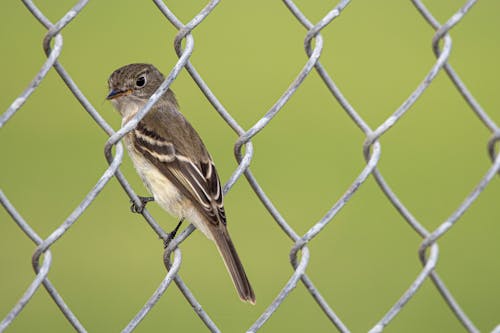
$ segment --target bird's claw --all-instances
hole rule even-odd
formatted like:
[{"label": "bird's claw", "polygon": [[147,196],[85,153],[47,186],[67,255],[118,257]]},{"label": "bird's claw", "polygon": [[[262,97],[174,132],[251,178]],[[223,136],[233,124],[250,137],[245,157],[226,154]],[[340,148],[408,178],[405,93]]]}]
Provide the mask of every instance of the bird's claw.
[{"label": "bird's claw", "polygon": [[141,203],[141,204],[139,207],[132,199],[131,201],[131,205],[130,209],[132,213],[136,213],[141,214],[143,211],[145,207],[148,202],[154,201],[154,197],[146,197],[138,196],[139,199]]}]

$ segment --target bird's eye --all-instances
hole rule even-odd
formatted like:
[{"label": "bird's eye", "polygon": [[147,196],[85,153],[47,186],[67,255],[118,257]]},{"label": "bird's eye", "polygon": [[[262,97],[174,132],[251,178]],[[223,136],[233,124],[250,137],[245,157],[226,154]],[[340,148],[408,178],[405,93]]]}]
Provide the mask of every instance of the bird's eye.
[{"label": "bird's eye", "polygon": [[136,86],[138,87],[142,87],[146,84],[146,80],[145,76],[141,76],[137,78],[136,82]]}]

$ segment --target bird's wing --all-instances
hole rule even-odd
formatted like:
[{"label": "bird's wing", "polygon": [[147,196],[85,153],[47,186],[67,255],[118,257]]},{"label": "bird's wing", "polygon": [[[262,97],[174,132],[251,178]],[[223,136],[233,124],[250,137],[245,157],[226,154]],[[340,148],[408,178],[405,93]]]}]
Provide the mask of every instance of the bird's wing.
[{"label": "bird's wing", "polygon": [[185,196],[190,199],[197,208],[211,223],[216,224],[220,221],[225,224],[226,218],[223,203],[223,196],[220,181],[214,165],[208,153],[204,154],[205,160],[198,160],[181,151],[178,151],[172,140],[162,137],[157,133],[146,128],[144,124],[140,123],[133,132],[134,144],[135,148],[139,151],[169,179],[181,192]]}]

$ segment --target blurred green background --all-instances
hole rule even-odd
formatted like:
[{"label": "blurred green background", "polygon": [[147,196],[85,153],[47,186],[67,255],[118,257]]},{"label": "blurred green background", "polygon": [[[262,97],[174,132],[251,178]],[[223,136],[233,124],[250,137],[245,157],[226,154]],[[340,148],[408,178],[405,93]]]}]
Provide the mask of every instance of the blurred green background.
[{"label": "blurred green background", "polygon": [[[46,238],[76,207],[108,167],[102,151],[107,137],[73,97],[53,69],[34,94],[0,132],[2,190],[39,235]],[[140,216],[129,213],[129,200],[114,178],[72,228],[52,247],[53,261],[49,277],[82,323],[90,332],[115,332],[121,330],[140,309],[166,275],[162,260],[162,243]],[[298,233],[303,234],[338,200],[365,165],[362,153],[363,135],[330,94],[314,71],[273,121],[254,139],[255,153],[251,169],[280,212]],[[371,177],[310,246],[311,257],[307,272],[331,306],[353,332],[365,332],[379,320],[409,286],[422,268],[416,253],[421,240],[386,199]],[[432,230],[450,216],[491,165],[485,146],[491,134],[474,115],[444,73],[440,73],[429,89],[396,126],[383,136],[379,169],[402,201],[425,227]],[[273,105],[307,61],[302,45],[306,32],[280,1],[223,1],[195,31],[195,50],[191,61],[226,108],[244,128],[249,128]],[[424,77],[435,61],[431,48],[432,30],[408,1],[361,1],[354,1],[324,32],[324,48],[321,60],[352,105],[374,129],[404,101]],[[181,276],[222,331],[241,332],[248,328],[272,301],[293,273],[287,257],[292,245],[242,178],[225,198],[229,227],[257,295],[256,307],[240,302],[214,246],[196,231],[184,244]],[[117,130],[121,118],[105,100],[108,76],[114,69],[132,62],[151,62],[167,74],[178,59],[172,47],[176,31],[151,2],[140,1],[91,1],[81,14],[63,31],[64,45],[60,60],[98,112]],[[491,331],[500,321],[500,241],[499,179],[494,179],[454,228],[440,240],[439,273],[465,311],[482,331]],[[488,113],[499,124],[499,1],[480,1],[452,32],[453,46],[450,62]],[[0,5],[0,42],[2,46],[0,110],[5,110],[34,77],[46,58],[41,45],[46,31],[19,1],[9,0]],[[231,151],[236,137],[203,96],[185,70],[172,85],[185,115],[200,132],[213,156],[224,182],[237,166]],[[32,281],[31,256],[35,247],[4,211],[0,209],[0,318],[7,314]],[[457,332],[464,331],[429,280],[388,327],[386,332]],[[335,330],[300,283],[260,332],[322,332]],[[202,332],[205,327],[173,285],[140,325],[136,332]],[[7,331],[12,332],[67,332],[73,330],[42,287]],[[205,1],[167,1],[167,5],[185,23],[205,5]],[[436,18],[444,22],[463,4],[461,0],[426,1]],[[336,2],[299,0],[296,4],[316,23]],[[74,5],[74,1],[37,1],[41,10],[54,22]],[[147,194],[126,156],[122,169],[139,194]],[[168,231],[176,221],[152,203],[148,208]]]}]

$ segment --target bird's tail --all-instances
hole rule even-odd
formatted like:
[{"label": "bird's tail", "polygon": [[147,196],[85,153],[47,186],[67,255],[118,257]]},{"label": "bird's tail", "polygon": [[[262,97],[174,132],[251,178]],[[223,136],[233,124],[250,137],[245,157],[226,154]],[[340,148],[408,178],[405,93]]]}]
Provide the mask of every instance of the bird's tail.
[{"label": "bird's tail", "polygon": [[217,247],[221,255],[238,293],[241,300],[255,305],[256,300],[254,292],[251,286],[241,262],[231,239],[225,226],[219,225],[213,233],[213,237]]}]

